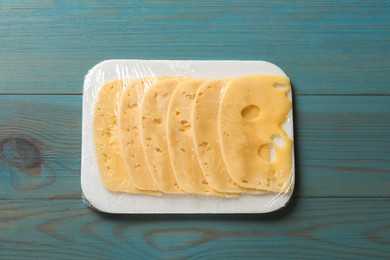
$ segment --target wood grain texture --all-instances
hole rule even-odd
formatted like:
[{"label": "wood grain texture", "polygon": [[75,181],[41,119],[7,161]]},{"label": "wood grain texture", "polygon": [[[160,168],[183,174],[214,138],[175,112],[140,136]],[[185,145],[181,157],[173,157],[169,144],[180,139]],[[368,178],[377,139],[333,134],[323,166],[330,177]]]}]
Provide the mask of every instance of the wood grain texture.
[{"label": "wood grain texture", "polygon": [[[390,259],[390,253],[390,87],[390,5],[388,1],[368,0],[243,1],[149,0],[145,1],[123,0],[110,1],[94,0],[79,1],[73,0],[2,0],[0,7],[0,259],[218,259],[222,258],[243,259]],[[91,67],[102,60],[116,58],[161,59],[222,59],[267,60],[279,66],[291,77],[294,89],[295,143],[297,183],[293,199],[287,207],[277,212],[265,215],[110,215],[95,212],[82,203],[80,184],[81,108],[83,77]]]},{"label": "wood grain texture", "polygon": [[[297,197],[388,197],[390,182],[390,97],[367,96],[295,96],[295,132],[297,187]],[[0,95],[0,111],[8,111],[0,115],[0,198],[9,199],[67,197],[80,198],[79,176],[80,172],[81,106],[81,96],[72,95],[60,96],[44,95],[24,96]]]},{"label": "wood grain texture", "polygon": [[336,1],[331,0],[321,1],[237,1],[162,1],[158,0],[138,1],[119,0],[115,1],[74,1],[36,1],[6,0],[0,2],[0,93],[82,93],[83,77],[91,67],[102,60],[117,58],[163,59],[224,59],[267,60],[280,66],[291,78],[295,88],[295,94],[390,94],[388,69],[390,65],[390,6],[387,1],[350,0]]},{"label": "wood grain texture", "polygon": [[343,197],[390,196],[389,186],[390,182],[390,97],[360,96],[329,96],[315,97],[303,96],[294,98],[295,104],[295,146],[297,166],[299,193],[323,197]]},{"label": "wood grain texture", "polygon": [[79,200],[29,200],[0,202],[0,253],[3,258],[9,259],[27,257],[37,259],[108,259],[147,259],[218,259],[222,258],[243,259],[292,259],[316,259],[320,258],[331,259],[388,259],[390,255],[390,228],[388,218],[390,214],[390,199],[336,199],[305,199],[294,200],[290,206],[277,212],[265,215],[109,215],[95,212],[89,209]]},{"label": "wood grain texture", "polygon": [[0,116],[0,199],[31,198],[47,198],[59,196],[63,198],[70,197],[80,197],[79,178],[80,173],[81,125],[81,96],[10,96],[0,96],[0,111],[4,111]]}]

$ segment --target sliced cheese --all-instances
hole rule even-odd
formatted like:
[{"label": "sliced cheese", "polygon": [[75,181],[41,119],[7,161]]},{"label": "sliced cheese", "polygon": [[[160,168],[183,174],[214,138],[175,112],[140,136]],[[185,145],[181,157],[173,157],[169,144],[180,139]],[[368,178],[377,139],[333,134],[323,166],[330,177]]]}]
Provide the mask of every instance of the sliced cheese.
[{"label": "sliced cheese", "polygon": [[194,98],[197,91],[200,86],[205,80],[195,79],[183,82],[176,88],[172,95],[168,109],[167,120],[167,130],[169,153],[172,166],[179,187],[184,191],[189,193],[206,194],[210,195],[212,194],[216,195],[218,193],[211,188],[202,172],[195,152],[192,127],[192,121],[191,117]]},{"label": "sliced cheese", "polygon": [[159,79],[151,77],[149,78],[143,78],[131,80],[127,86],[120,100],[119,121],[119,127],[121,139],[122,149],[124,156],[125,164],[136,188],[148,191],[157,191],[158,188],[147,166],[142,146],[140,134],[140,127],[139,123],[140,119],[140,110],[142,98],[146,89]]},{"label": "sliced cheese", "polygon": [[213,189],[219,192],[232,193],[261,193],[261,191],[254,189],[247,189],[240,186],[235,182],[232,179],[227,171],[222,157],[219,140],[218,129],[218,115],[220,99],[222,93],[221,91],[228,85],[230,80],[226,79],[224,80],[211,80],[201,85],[196,94],[194,101],[192,120],[193,126],[193,132],[195,144],[195,150],[200,163],[201,168],[208,182]]},{"label": "sliced cheese", "polygon": [[121,80],[113,80],[104,84],[100,89],[95,102],[93,118],[93,137],[95,149],[95,154],[100,176],[103,184],[105,188],[111,191],[116,191],[134,193],[138,193],[139,192],[134,186],[125,166],[124,160],[121,151],[118,123],[118,111],[119,107],[118,102],[125,86],[125,82]]},{"label": "sliced cheese", "polygon": [[[219,113],[219,133],[222,155],[227,169],[231,178],[242,187],[261,189],[276,192],[283,192],[288,190],[291,184],[292,146],[292,141],[286,134],[280,125],[285,121],[291,106],[291,101],[285,96],[290,89],[289,79],[283,76],[263,75],[250,75],[233,79],[223,93],[220,104]],[[275,140],[281,140],[283,144],[279,142]]]},{"label": "sliced cheese", "polygon": [[141,139],[148,167],[159,189],[164,192],[171,193],[183,192],[179,187],[172,169],[169,156],[166,129],[167,114],[169,102],[174,91],[179,84],[184,79],[172,78],[159,81],[148,88],[143,98],[141,110],[141,119],[140,123],[141,127]]}]

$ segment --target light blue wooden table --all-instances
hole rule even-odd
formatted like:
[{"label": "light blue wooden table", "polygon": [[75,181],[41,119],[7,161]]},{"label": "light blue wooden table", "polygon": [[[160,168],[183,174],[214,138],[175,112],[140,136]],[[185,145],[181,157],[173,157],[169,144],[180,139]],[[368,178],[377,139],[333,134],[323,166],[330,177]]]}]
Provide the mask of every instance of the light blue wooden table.
[{"label": "light blue wooden table", "polygon": [[[0,259],[140,259],[144,258],[237,259],[263,258],[278,259],[328,258],[371,259],[390,258],[390,1],[214,1],[129,1],[1,0],[0,5]],[[80,188],[81,106],[83,77],[91,67],[100,61],[115,58],[168,59],[221,59],[266,60],[279,65],[291,77],[294,90],[296,129],[297,186],[292,201],[286,208],[268,215],[130,215],[113,216],[97,213],[83,205]]]}]

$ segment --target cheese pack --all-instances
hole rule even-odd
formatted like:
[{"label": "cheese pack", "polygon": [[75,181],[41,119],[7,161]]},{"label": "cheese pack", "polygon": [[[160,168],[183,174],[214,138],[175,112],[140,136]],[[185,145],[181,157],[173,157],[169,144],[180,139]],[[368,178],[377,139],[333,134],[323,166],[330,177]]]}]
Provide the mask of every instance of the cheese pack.
[{"label": "cheese pack", "polygon": [[[267,212],[284,205],[292,194],[294,181],[294,166],[292,124],[292,100],[290,79],[275,65],[263,62],[231,62],[232,66],[222,66],[213,73],[208,70],[223,61],[190,61],[191,69],[174,68],[186,62],[148,61],[109,61],[117,66],[107,66],[103,79],[101,64],[98,72],[92,70],[87,76],[85,85],[94,86],[84,91],[82,185],[84,196],[97,209],[114,213],[228,213],[241,204],[245,210],[240,209],[236,212]],[[84,148],[84,143],[88,143],[88,154]],[[86,167],[87,162],[91,163],[88,174]],[[251,202],[256,211],[249,209]],[[86,101],[87,91],[91,97]],[[117,64],[129,64],[124,67]],[[88,112],[88,120],[84,119]]]}]

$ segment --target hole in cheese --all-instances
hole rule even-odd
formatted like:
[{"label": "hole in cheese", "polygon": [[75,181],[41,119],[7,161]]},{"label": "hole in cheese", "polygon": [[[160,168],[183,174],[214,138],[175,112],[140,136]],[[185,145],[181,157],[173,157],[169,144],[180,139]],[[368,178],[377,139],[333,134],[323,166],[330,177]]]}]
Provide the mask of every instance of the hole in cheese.
[{"label": "hole in cheese", "polygon": [[199,145],[199,147],[205,147],[209,144],[208,143],[203,141],[203,143],[202,141]]},{"label": "hole in cheese", "polygon": [[161,119],[159,118],[155,118],[154,120],[153,118],[153,123],[157,124],[161,124]]},{"label": "hole in cheese", "polygon": [[247,106],[241,110],[241,115],[244,119],[251,120],[252,120],[258,117],[260,113],[260,108],[258,106],[254,105],[249,105]]},{"label": "hole in cheese", "polygon": [[274,162],[276,157],[276,153],[275,149],[273,145],[271,145],[269,149],[270,159],[271,162]]},{"label": "hole in cheese", "polygon": [[128,109],[133,109],[138,107],[139,106],[135,103],[131,104],[128,104],[127,108],[128,106]]},{"label": "hole in cheese", "polygon": [[191,127],[190,123],[186,120],[182,120],[180,121],[181,127],[180,126],[179,131],[184,132],[185,132],[191,128]]},{"label": "hole in cheese", "polygon": [[292,100],[292,93],[290,88],[286,93],[287,100],[288,98],[291,102]]},{"label": "hole in cheese", "polygon": [[272,144],[263,144],[262,146],[261,144],[258,150],[258,154],[261,159],[269,162],[274,160],[275,154],[274,148]]},{"label": "hole in cheese", "polygon": [[283,89],[287,87],[288,86],[282,83],[274,83],[273,86],[277,89]]},{"label": "hole in cheese", "polygon": [[104,133],[105,135],[110,136],[111,134],[111,129],[109,128],[107,128]]},{"label": "hole in cheese", "polygon": [[282,137],[280,135],[276,134],[274,135],[272,135],[271,138],[272,142],[279,147],[283,146],[284,145],[284,141]]},{"label": "hole in cheese", "polygon": [[192,100],[193,98],[194,100],[195,94],[188,94],[184,96],[186,96],[186,97]]}]

